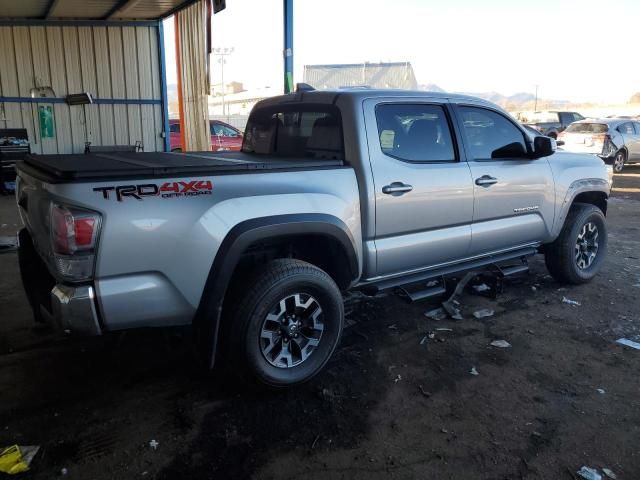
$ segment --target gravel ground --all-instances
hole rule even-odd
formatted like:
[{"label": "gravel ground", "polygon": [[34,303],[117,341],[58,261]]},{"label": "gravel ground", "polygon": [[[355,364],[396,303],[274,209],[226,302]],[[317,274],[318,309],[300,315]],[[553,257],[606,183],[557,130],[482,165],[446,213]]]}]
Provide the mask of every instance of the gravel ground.
[{"label": "gravel ground", "polygon": [[[423,313],[438,306],[437,300],[408,305],[395,296],[372,298],[353,296],[348,300],[349,324],[342,342],[325,372],[303,387],[276,395],[240,390],[222,374],[202,375],[194,366],[188,333],[180,330],[151,330],[87,339],[74,339],[32,324],[20,282],[15,252],[0,255],[0,444],[41,445],[31,471],[20,478],[51,479],[67,468],[67,478],[96,479],[344,478],[507,479],[572,479],[581,465],[611,469],[621,479],[640,479],[640,351],[615,344],[620,336],[640,341],[640,167],[631,167],[616,179],[609,209],[610,251],[602,273],[589,285],[563,288],[548,276],[541,258],[532,259],[530,274],[506,280],[496,299],[467,293],[461,297],[465,320],[428,320]],[[13,233],[19,223],[10,198],[0,198],[0,237]],[[476,320],[471,313],[484,307],[495,311],[493,316]],[[489,346],[496,339],[508,340],[512,347],[503,349]],[[561,302],[563,297],[580,302],[578,307]]]}]

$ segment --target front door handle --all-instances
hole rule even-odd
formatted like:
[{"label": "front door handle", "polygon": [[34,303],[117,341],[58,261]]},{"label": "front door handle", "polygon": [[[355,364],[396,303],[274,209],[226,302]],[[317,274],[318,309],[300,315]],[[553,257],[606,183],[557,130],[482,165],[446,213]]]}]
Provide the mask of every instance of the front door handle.
[{"label": "front door handle", "polygon": [[483,175],[482,177],[478,178],[475,180],[475,184],[479,186],[488,187],[498,182],[498,180],[494,177],[487,175]]},{"label": "front door handle", "polygon": [[395,196],[399,196],[405,193],[412,191],[413,186],[399,182],[394,182],[389,185],[387,185],[382,188],[382,192],[385,194],[389,194]]}]

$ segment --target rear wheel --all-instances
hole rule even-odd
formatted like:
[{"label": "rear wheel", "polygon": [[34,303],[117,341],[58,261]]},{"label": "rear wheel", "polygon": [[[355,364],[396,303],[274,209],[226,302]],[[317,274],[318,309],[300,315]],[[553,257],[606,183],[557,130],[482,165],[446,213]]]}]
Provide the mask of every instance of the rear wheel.
[{"label": "rear wheel", "polygon": [[604,213],[594,205],[578,204],[571,207],[559,237],[545,248],[545,262],[548,270],[555,279],[562,283],[579,284],[589,282],[598,272],[606,255],[607,247],[607,233]]},{"label": "rear wheel", "polygon": [[245,378],[268,387],[287,387],[302,383],[312,378],[325,366],[337,345],[342,332],[344,311],[340,290],[328,274],[309,263],[291,259],[280,259],[272,262],[259,272],[251,282],[231,326],[229,355],[232,365],[240,366]]},{"label": "rear wheel", "polygon": [[623,171],[625,163],[626,163],[626,152],[623,150],[619,150],[616,154],[613,161],[613,170],[615,173],[619,173]]}]

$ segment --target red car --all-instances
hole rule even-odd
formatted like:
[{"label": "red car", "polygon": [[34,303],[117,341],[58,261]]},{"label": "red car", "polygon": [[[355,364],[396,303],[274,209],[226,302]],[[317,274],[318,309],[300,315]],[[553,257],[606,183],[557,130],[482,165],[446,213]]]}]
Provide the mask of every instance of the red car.
[{"label": "red car", "polygon": [[[223,122],[215,120],[210,120],[210,129],[212,149],[214,151],[228,150],[231,151],[238,151],[242,148],[243,134],[236,128]],[[180,135],[180,124],[178,119],[169,120],[170,140],[170,147],[171,151],[182,151]]]}]

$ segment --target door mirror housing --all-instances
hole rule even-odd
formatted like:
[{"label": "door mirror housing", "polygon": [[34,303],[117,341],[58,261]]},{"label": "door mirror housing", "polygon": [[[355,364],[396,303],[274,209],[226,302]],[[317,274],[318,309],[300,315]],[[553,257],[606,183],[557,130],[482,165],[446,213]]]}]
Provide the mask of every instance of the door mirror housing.
[{"label": "door mirror housing", "polygon": [[557,150],[557,145],[555,139],[545,136],[535,136],[533,143],[534,150],[531,156],[532,159],[540,158],[552,155]]}]

